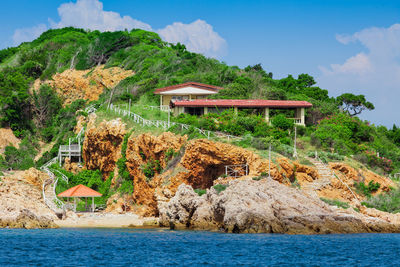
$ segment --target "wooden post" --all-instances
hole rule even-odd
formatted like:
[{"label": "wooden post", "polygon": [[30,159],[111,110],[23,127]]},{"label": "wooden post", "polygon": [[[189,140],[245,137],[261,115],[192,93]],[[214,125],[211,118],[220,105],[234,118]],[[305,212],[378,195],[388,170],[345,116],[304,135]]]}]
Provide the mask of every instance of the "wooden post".
[{"label": "wooden post", "polygon": [[87,211],[87,197],[85,197],[85,211]]},{"label": "wooden post", "polygon": [[77,208],[76,201],[76,197],[74,197],[74,212],[76,212],[76,206]]},{"label": "wooden post", "polygon": [[168,128],[170,128],[170,108],[168,108]]},{"label": "wooden post", "polygon": [[92,197],[92,211],[93,213],[95,209],[94,206],[94,197]]},{"label": "wooden post", "polygon": [[81,144],[80,138],[79,136],[78,141],[79,155],[79,163],[81,163],[81,145],[80,142]]},{"label": "wooden post", "polygon": [[71,163],[71,138],[69,138],[69,157]]},{"label": "wooden post", "polygon": [[297,158],[297,150],[296,146],[297,132],[297,128],[295,125],[295,129],[294,142],[294,150],[293,157],[296,158]]},{"label": "wooden post", "polygon": [[268,178],[271,178],[271,143],[269,146],[269,167]]}]

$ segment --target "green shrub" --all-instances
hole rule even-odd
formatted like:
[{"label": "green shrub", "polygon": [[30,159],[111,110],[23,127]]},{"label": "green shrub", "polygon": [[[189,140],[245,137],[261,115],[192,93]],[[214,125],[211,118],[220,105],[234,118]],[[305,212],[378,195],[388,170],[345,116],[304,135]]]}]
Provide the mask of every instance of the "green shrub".
[{"label": "green shrub", "polygon": [[216,184],[218,185],[214,185],[213,187],[217,192],[218,194],[225,190],[228,186],[229,185]]},{"label": "green shrub", "polygon": [[399,213],[400,211],[400,189],[396,188],[388,192],[386,192],[377,196],[370,197],[369,199],[361,203],[365,206],[370,208],[374,208],[383,211],[393,213]]},{"label": "green shrub", "polygon": [[199,196],[203,196],[202,195],[206,194],[206,190],[204,189],[194,189],[194,190]]},{"label": "green shrub", "polygon": [[294,126],[294,120],[288,119],[284,114],[280,114],[272,118],[271,123],[272,121],[272,125],[280,129],[285,130],[292,129]]},{"label": "green shrub", "polygon": [[369,185],[365,185],[364,182],[358,182],[360,183],[355,182],[354,186],[355,186],[357,191],[364,195],[370,198],[372,193],[377,191],[380,187],[380,185],[378,182],[374,182],[372,179],[368,184]]},{"label": "green shrub", "polygon": [[120,194],[132,194],[134,191],[134,186],[132,182],[133,181],[125,181],[127,180],[123,181],[121,185],[120,186],[119,185],[118,192],[120,192]]},{"label": "green shrub", "polygon": [[330,205],[340,207],[338,208],[348,209],[350,207],[348,203],[335,199],[320,198],[321,200]]},{"label": "green shrub", "polygon": [[141,166],[141,168],[143,172],[146,177],[147,182],[151,181],[151,180],[154,176],[156,173],[160,173],[162,169],[159,161],[157,160],[150,159],[147,163]]}]

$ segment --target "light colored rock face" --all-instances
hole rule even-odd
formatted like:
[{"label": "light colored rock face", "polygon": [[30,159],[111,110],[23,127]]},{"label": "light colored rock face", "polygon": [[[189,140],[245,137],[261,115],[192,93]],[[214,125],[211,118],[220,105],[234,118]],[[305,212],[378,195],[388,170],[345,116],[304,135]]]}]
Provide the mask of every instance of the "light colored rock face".
[{"label": "light colored rock face", "polygon": [[4,150],[6,146],[13,146],[17,148],[18,148],[21,141],[16,137],[15,136],[12,130],[8,128],[0,128],[0,154],[4,153]]},{"label": "light colored rock face", "polygon": [[39,79],[35,81],[33,88],[34,90],[38,90],[42,84],[47,84],[56,89],[57,92],[64,102],[64,105],[67,105],[78,99],[83,99],[91,101],[97,100],[105,88],[113,88],[122,80],[135,74],[130,70],[125,70],[118,67],[106,68],[102,65],[88,70],[77,70],[73,69],[65,70],[64,72],[55,74],[52,78],[53,79],[42,82]]},{"label": "light colored rock face", "polygon": [[168,203],[159,203],[160,221],[162,225],[180,229],[184,228],[216,230],[231,232],[261,233],[259,232],[274,233],[305,234],[379,232],[398,232],[399,228],[392,225],[381,219],[367,217],[351,210],[340,210],[329,206],[317,199],[307,196],[300,191],[283,185],[271,179],[264,179],[260,181],[237,181],[231,182],[227,189],[219,194],[213,188],[201,197],[196,194],[190,186],[182,184],[173,198]]},{"label": "light colored rock face", "polygon": [[[32,169],[25,172],[16,172],[14,175],[2,177],[0,181],[0,227],[25,228],[51,228],[56,226],[53,222],[57,217],[44,203],[42,197],[40,186],[38,186],[40,180],[43,173]],[[29,180],[32,184],[29,183],[24,177]]]},{"label": "light colored rock face", "polygon": [[121,155],[121,148],[126,131],[125,126],[120,119],[109,121],[104,121],[97,127],[89,128],[86,132],[82,150],[82,155],[85,163],[85,167],[90,170],[94,170],[99,169],[103,173],[104,177],[108,177],[108,174],[115,169],[115,164]]}]

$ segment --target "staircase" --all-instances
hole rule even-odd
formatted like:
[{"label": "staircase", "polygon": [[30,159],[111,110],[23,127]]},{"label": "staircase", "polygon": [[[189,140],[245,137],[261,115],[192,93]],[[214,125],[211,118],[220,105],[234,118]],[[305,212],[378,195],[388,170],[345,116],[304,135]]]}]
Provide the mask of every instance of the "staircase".
[{"label": "staircase", "polygon": [[[47,173],[49,178],[44,181],[42,187],[42,193],[45,204],[53,211],[57,214],[61,214],[63,213],[65,208],[65,204],[60,200],[57,198],[55,189],[56,189],[58,178],[50,169],[51,165],[56,163],[58,158],[56,157],[51,160],[44,165],[40,168],[42,171]],[[64,175],[61,175],[62,179],[68,182],[68,178]]]},{"label": "staircase", "polygon": [[[61,179],[68,183],[68,177],[63,174],[57,170],[53,170],[49,167],[59,161],[61,162],[62,155],[60,150],[58,156],[54,158],[45,164],[40,168],[44,172],[46,172],[49,178],[43,181],[42,188],[42,193],[43,199],[45,203],[51,210],[57,214],[62,214],[68,209],[72,209],[74,208],[73,204],[65,203],[59,199],[57,197],[56,193],[56,189],[58,181],[58,177],[53,173],[56,172],[60,175]],[[79,156],[81,156],[80,145],[80,140],[84,132],[84,128],[82,128],[75,138],[79,140]],[[84,110],[88,113],[92,113],[96,111],[95,105],[91,105]],[[71,145],[69,145],[70,152],[69,156],[73,156],[71,153]],[[61,150],[62,145],[59,149]]]},{"label": "staircase", "polygon": [[328,166],[319,160],[314,158],[306,158],[311,162],[312,162],[316,169],[320,177],[320,178],[303,186],[302,185],[302,190],[306,192],[308,195],[319,198],[317,192],[323,188],[331,183],[331,179],[336,177],[332,174],[332,173]]},{"label": "staircase", "polygon": [[302,190],[309,195],[315,197],[319,198],[317,192],[319,190],[320,190],[331,183],[332,178],[335,178],[339,180],[350,192],[353,196],[355,201],[358,205],[360,205],[360,201],[359,200],[355,194],[347,184],[338,176],[333,172],[331,170],[328,165],[324,163],[317,158],[317,159],[308,157],[307,159],[314,164],[320,176],[320,178],[302,187]]}]

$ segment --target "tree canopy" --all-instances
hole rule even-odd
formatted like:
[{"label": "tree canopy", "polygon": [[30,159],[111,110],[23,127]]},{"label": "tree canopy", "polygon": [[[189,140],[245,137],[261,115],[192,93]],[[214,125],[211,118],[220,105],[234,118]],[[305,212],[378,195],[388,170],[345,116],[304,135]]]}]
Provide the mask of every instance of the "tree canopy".
[{"label": "tree canopy", "polygon": [[361,113],[362,111],[367,110],[372,110],[375,108],[373,104],[372,103],[367,101],[364,95],[356,95],[349,93],[345,93],[337,97],[338,105],[346,112],[351,116],[355,116]]}]

